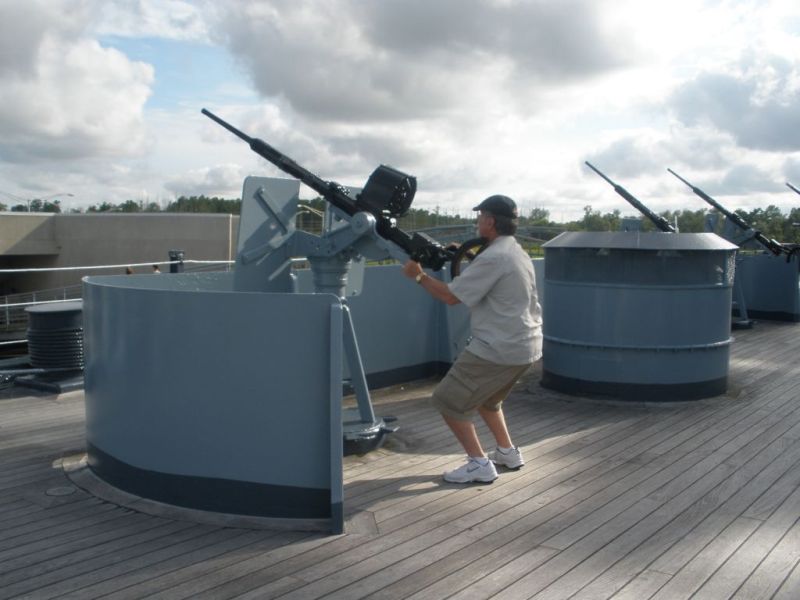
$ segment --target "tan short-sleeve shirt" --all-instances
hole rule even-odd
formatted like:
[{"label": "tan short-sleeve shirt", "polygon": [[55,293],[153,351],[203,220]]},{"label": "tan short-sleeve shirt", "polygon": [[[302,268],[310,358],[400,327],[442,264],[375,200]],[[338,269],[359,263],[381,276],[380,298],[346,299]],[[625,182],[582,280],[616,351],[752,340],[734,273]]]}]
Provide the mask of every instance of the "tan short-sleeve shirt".
[{"label": "tan short-sleeve shirt", "polygon": [[538,301],[535,277],[531,259],[512,236],[500,236],[493,241],[461,274],[449,284],[450,291],[470,309],[472,338],[468,347],[470,352],[484,359],[498,364],[519,365],[532,363],[541,356],[542,337],[541,326],[541,308]]}]

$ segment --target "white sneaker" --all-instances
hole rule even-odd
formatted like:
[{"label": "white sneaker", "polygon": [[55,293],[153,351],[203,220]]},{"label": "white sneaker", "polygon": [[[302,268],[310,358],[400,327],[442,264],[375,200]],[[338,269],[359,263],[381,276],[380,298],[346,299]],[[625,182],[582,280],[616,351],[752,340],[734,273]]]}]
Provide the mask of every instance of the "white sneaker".
[{"label": "white sneaker", "polygon": [[474,458],[469,457],[467,463],[454,470],[445,472],[443,476],[444,480],[453,483],[465,483],[478,482],[489,483],[493,481],[498,477],[496,469],[494,465],[491,461],[487,461],[486,465],[482,465]]},{"label": "white sneaker", "polygon": [[488,453],[488,457],[493,464],[505,466],[510,469],[520,469],[525,463],[525,462],[518,447],[514,447],[506,452],[502,451],[498,448]]}]

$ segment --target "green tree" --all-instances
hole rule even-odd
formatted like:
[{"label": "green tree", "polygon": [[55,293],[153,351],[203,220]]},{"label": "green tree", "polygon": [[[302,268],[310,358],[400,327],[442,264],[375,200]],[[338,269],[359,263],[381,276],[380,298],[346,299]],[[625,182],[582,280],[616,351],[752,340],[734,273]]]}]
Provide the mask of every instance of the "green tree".
[{"label": "green tree", "polygon": [[528,219],[521,219],[527,221],[526,224],[531,225],[550,225],[550,215],[549,211],[543,208],[532,208],[527,218]]},{"label": "green tree", "polygon": [[126,213],[137,213],[143,211],[143,202],[137,202],[133,200],[127,200],[116,207],[118,211]]},{"label": "green tree", "polygon": [[92,213],[97,212],[111,212],[116,210],[116,206],[104,200],[100,205],[96,205],[90,206],[86,211]]},{"label": "green tree", "polygon": [[59,200],[55,200],[51,201],[43,201],[41,205],[41,212],[57,213],[61,213],[61,208]]},{"label": "green tree", "polygon": [[761,232],[767,237],[771,239],[776,239],[782,236],[786,219],[778,207],[773,205],[768,205],[765,209],[757,208],[745,214],[745,220],[751,227]]},{"label": "green tree", "polygon": [[240,214],[241,208],[241,200],[231,200],[215,197],[207,197],[203,195],[189,197],[181,196],[167,206],[167,212],[217,213],[234,214]]},{"label": "green tree", "polygon": [[780,240],[789,243],[800,243],[800,208],[792,208],[784,222],[782,234]]},{"label": "green tree", "polygon": [[610,213],[601,214],[600,212],[595,210],[589,205],[584,207],[584,215],[582,219],[579,223],[579,229],[586,231],[619,231],[621,220],[621,212],[617,209]]}]

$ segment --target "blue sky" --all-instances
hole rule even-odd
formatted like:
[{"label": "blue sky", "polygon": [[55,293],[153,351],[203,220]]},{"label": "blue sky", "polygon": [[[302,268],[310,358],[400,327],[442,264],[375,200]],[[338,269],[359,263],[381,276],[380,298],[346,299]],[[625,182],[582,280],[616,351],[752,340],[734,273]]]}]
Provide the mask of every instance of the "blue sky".
[{"label": "blue sky", "polygon": [[655,210],[699,209],[703,206],[665,171],[671,167],[733,209],[775,205],[787,210],[799,203],[784,181],[800,182],[800,4],[786,0],[459,0],[242,0],[226,3],[197,0],[0,0],[0,200],[61,195],[66,208],[132,199],[165,204],[179,195],[203,194],[237,198],[245,175],[280,175],[233,136],[199,114],[205,106],[252,135],[263,138],[324,178],[361,186],[377,164],[386,163],[418,177],[417,207],[464,213],[490,193],[507,193],[524,209],[546,208],[556,220],[579,218],[585,207],[633,215],[632,209],[582,163],[588,159]]},{"label": "blue sky", "polygon": [[155,71],[151,94],[144,106],[144,110],[174,111],[184,107],[196,106],[205,99],[215,101],[256,103],[259,99],[250,86],[247,75],[225,48],[202,41],[170,39],[151,37],[102,36],[97,39],[101,45],[118,50],[126,55],[130,60],[142,62],[151,65]]}]

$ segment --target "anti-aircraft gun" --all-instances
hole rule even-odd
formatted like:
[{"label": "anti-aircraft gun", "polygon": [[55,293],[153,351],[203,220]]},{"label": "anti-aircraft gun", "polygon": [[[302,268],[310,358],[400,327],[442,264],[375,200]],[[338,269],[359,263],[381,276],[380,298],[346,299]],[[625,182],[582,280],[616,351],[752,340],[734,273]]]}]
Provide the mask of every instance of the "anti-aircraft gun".
[{"label": "anti-aircraft gun", "polygon": [[800,194],[800,190],[789,182],[786,182],[786,184],[790,189],[799,194]]},{"label": "anti-aircraft gun", "polygon": [[202,113],[248,143],[251,149],[278,168],[300,181],[318,193],[334,207],[351,217],[360,212],[369,213],[375,220],[374,231],[382,238],[393,244],[387,248],[394,258],[401,260],[410,258],[433,270],[440,270],[444,264],[453,258],[453,252],[444,248],[431,237],[419,232],[408,233],[396,227],[396,219],[406,214],[416,193],[416,178],[386,165],[379,165],[370,176],[361,192],[353,199],[342,186],[332,181],[326,181],[306,169],[262,140],[250,137],[206,109],[202,109]]},{"label": "anti-aircraft gun", "polygon": [[660,231],[667,233],[676,233],[676,229],[663,217],[657,214],[652,211],[621,186],[617,184],[586,160],[585,164],[606,181],[613,187],[615,191],[649,219]]},{"label": "anti-aircraft gun", "polygon": [[798,248],[794,245],[785,245],[773,239],[767,238],[764,234],[757,230],[752,228],[748,223],[737,214],[724,208],[720,203],[676,173],[672,169],[668,168],[669,172],[685,184],[697,195],[726,217],[730,222],[740,229],[744,234],[745,238],[739,243],[743,243],[751,239],[754,239],[775,256],[786,255],[788,262],[792,255],[797,252]]}]

